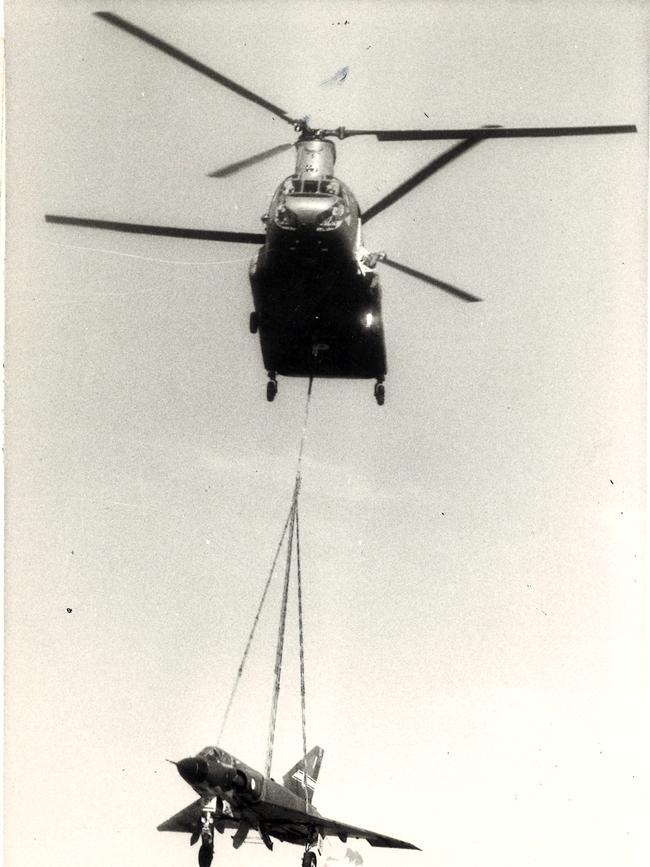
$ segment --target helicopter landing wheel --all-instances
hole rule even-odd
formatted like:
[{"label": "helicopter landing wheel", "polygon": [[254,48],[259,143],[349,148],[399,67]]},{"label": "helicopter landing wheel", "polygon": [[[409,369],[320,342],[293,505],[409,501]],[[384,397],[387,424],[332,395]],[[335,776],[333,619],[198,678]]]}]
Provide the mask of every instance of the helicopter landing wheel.
[{"label": "helicopter landing wheel", "polygon": [[317,859],[316,854],[312,851],[307,850],[303,855],[302,860],[302,867],[316,867],[317,863]]},{"label": "helicopter landing wheel", "polygon": [[267,402],[273,402],[277,393],[278,388],[276,380],[270,380],[267,384],[266,391]]},{"label": "helicopter landing wheel", "polygon": [[249,320],[249,330],[251,334],[256,334],[258,330],[259,326],[259,319],[258,315],[255,311],[250,313]]},{"label": "helicopter landing wheel", "polygon": [[385,399],[385,385],[381,382],[375,383],[374,391],[374,395],[378,405],[383,407]]}]

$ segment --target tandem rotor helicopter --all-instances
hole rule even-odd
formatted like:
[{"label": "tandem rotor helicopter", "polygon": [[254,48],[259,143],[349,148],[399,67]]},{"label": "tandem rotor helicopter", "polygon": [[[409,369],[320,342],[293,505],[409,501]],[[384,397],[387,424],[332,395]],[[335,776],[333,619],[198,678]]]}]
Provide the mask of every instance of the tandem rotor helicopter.
[{"label": "tandem rotor helicopter", "polygon": [[[263,218],[265,233],[202,230],[52,215],[45,215],[46,222],[144,234],[263,245],[251,262],[249,274],[254,308],[249,321],[250,332],[259,334],[263,363],[268,374],[267,399],[273,401],[277,393],[277,376],[375,379],[374,394],[379,406],[385,399],[386,354],[381,309],[381,290],[376,268],[380,262],[469,303],[482,300],[473,294],[400,263],[383,253],[370,253],[363,245],[362,225],[393,204],[439,170],[487,138],[546,137],[626,133],[637,132],[634,125],[508,128],[493,126],[470,129],[393,130],[312,128],[305,119],[292,118],[282,109],[168,43],[111,12],[95,12],[96,16],[164,53],[285,121],[299,134],[295,143],[282,144],[212,172],[209,177],[225,177],[295,146],[296,155],[295,171],[278,186]],[[350,188],[333,175],[336,156],[334,138],[343,139],[353,136],[374,136],[379,141],[454,140],[458,142],[362,213]]]}]

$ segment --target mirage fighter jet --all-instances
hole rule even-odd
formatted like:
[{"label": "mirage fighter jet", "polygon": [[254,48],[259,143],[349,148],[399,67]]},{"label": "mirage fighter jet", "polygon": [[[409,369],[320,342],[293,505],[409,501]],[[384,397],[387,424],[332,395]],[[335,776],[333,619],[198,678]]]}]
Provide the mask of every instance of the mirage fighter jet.
[{"label": "mirage fighter jet", "polygon": [[256,831],[269,849],[274,848],[271,838],[303,846],[302,867],[317,867],[322,858],[321,849],[323,838],[334,835],[344,842],[349,838],[366,839],[371,846],[407,849],[419,849],[412,844],[324,817],[313,807],[311,802],[323,755],[323,748],[315,747],[284,775],[282,785],[265,776],[219,748],[210,746],[203,749],[195,756],[175,763],[181,777],[191,785],[200,798],[158,826],[158,830],[191,833],[191,845],[201,839],[199,854],[199,867],[210,867],[214,850],[214,832],[223,833],[227,829],[234,829],[233,846],[239,849],[251,830]]}]

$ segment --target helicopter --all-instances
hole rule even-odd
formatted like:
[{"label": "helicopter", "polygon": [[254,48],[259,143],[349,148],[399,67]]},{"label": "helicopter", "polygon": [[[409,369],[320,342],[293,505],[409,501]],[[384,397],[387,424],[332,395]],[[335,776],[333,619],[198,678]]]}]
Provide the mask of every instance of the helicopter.
[{"label": "helicopter", "polygon": [[[286,111],[144,29],[113,13],[100,11],[93,14],[260,107],[290,125],[298,135],[297,141],[279,145],[211,172],[208,177],[223,178],[295,147],[295,170],[279,184],[262,219],[266,231],[257,233],[204,230],[82,218],[47,214],[46,222],[134,233],[261,245],[250,264],[249,277],[254,308],[249,317],[249,331],[259,335],[263,363],[268,375],[266,397],[271,403],[278,392],[277,376],[375,379],[374,396],[379,406],[384,404],[387,367],[378,264],[384,264],[466,302],[482,301],[478,296],[399,262],[382,252],[370,252],[363,244],[362,226],[437,172],[481,142],[498,138],[596,135],[637,132],[634,125],[563,127],[504,127],[493,125],[467,129],[431,129],[385,130],[311,127],[306,118],[292,118]],[[350,188],[334,175],[336,148],[333,139],[342,140],[354,136],[374,136],[379,142],[402,141],[448,140],[457,142],[363,212]]]}]

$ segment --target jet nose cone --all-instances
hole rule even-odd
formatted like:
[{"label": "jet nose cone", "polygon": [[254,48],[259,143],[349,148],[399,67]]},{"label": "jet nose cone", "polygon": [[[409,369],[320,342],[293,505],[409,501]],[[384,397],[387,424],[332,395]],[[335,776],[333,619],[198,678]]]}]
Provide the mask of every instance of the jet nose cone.
[{"label": "jet nose cone", "polygon": [[184,780],[191,785],[195,785],[205,781],[208,774],[208,765],[204,758],[196,757],[181,759],[177,764],[177,768],[179,773]]}]

